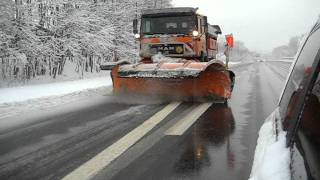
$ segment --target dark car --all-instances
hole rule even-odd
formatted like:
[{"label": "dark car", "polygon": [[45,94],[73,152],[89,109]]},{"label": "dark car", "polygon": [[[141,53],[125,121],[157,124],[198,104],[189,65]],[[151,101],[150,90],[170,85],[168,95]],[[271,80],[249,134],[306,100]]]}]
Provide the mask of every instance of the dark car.
[{"label": "dark car", "polygon": [[290,165],[291,179],[312,180],[320,180],[320,79],[319,72],[320,68],[319,64],[320,56],[320,18],[308,35],[299,53],[291,71],[280,99],[279,106],[279,116],[277,120],[281,124],[278,128],[279,132],[283,130],[287,132],[286,137],[286,144],[290,149]]}]

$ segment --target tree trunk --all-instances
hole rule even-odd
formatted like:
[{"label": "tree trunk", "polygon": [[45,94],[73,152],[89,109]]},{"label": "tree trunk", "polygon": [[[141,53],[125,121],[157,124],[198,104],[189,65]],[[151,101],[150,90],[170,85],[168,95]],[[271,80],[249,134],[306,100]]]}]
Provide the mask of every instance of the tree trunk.
[{"label": "tree trunk", "polygon": [[49,76],[52,76],[52,66],[51,57],[49,55],[48,59],[49,57]]},{"label": "tree trunk", "polygon": [[94,56],[90,55],[89,60],[90,70],[92,74],[93,72],[93,65],[94,65],[93,61],[93,57]]}]

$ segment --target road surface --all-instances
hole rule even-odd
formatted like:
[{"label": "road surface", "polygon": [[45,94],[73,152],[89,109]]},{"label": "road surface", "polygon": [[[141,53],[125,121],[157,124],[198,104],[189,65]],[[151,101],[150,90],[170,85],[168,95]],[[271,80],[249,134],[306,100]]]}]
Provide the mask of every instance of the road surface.
[{"label": "road surface", "polygon": [[[164,103],[126,103],[110,97],[109,93],[104,92],[94,93],[54,107],[46,106],[40,106],[23,111],[18,111],[5,116],[0,116],[0,139],[0,179],[84,179],[88,178],[97,179],[137,179],[215,179],[219,180],[240,179],[248,179],[251,169],[259,129],[267,116],[272,112],[278,101],[290,65],[286,63],[264,62],[257,62],[233,67],[236,77],[236,82],[232,98],[227,105],[207,103],[184,103],[180,102]],[[1,105],[0,110],[8,107]]]}]

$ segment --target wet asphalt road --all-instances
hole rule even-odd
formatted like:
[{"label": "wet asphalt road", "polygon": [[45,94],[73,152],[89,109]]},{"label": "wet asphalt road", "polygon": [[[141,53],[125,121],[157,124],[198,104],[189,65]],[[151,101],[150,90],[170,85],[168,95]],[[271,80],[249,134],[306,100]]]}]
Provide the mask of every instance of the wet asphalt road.
[{"label": "wet asphalt road", "polygon": [[[183,103],[143,137],[95,176],[94,179],[214,179],[222,180],[235,179],[248,179],[251,169],[258,131],[264,120],[273,110],[277,103],[288,70],[289,64],[283,63],[257,62],[232,68],[236,74],[236,83],[232,98],[227,105],[214,104],[189,128],[181,135],[166,135],[166,131],[180,120],[183,116],[199,104]],[[126,104],[115,102],[104,96],[100,96],[77,102],[81,107],[68,104],[60,108],[69,110],[56,110],[52,113],[47,115],[37,111],[28,113],[29,118],[24,114],[9,118],[13,119],[30,118],[38,119],[0,131],[0,179],[60,179],[108,147],[163,108],[166,104]]]}]

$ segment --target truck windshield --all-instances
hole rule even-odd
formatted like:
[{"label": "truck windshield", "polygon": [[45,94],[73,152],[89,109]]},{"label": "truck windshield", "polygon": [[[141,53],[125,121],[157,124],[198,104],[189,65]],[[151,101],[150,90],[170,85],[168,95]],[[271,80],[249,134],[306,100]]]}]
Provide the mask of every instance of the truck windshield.
[{"label": "truck windshield", "polygon": [[142,21],[142,33],[150,35],[155,34],[190,34],[190,33],[195,26],[196,24],[196,18],[193,16],[176,16],[174,17],[157,17],[143,18]]}]

